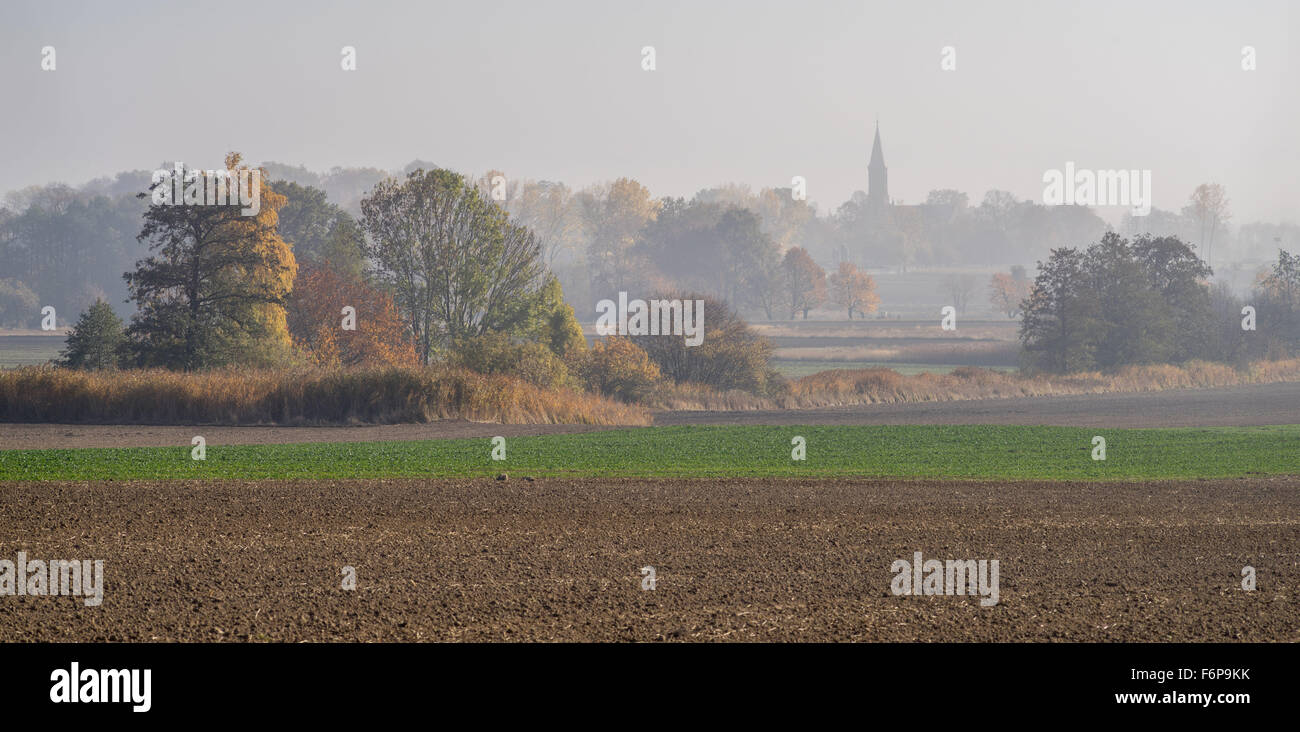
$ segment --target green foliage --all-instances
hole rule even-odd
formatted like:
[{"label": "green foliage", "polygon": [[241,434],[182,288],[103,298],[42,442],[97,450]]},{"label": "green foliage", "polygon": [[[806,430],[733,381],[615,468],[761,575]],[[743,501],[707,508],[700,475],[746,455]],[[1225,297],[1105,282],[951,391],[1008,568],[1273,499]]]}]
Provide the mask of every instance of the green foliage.
[{"label": "green foliage", "polygon": [[1027,369],[1063,372],[1100,369],[1114,370],[1125,365],[1180,362],[1195,358],[1222,358],[1226,355],[1218,348],[1225,342],[1216,335],[1216,317],[1210,290],[1203,280],[1212,273],[1190,248],[1175,237],[1140,236],[1132,242],[1111,231],[1085,251],[1071,248],[1055,249],[1047,261],[1041,263],[1030,295],[1025,301],[1020,337],[1025,347],[1021,357]]},{"label": "green foliage", "polygon": [[561,285],[553,275],[547,275],[546,282],[536,298],[532,319],[534,323],[529,334],[535,340],[546,345],[555,354],[564,359],[578,358],[588,349],[581,325],[577,321],[573,308],[565,302]]},{"label": "green foliage", "polygon": [[128,358],[125,349],[127,343],[123,322],[106,302],[98,299],[87,311],[83,312],[68,337],[60,365],[71,368],[94,370],[118,368]]},{"label": "green foliage", "polygon": [[[476,477],[487,479],[507,467],[511,474],[546,476],[780,476],[793,478],[859,476],[1058,480],[1139,480],[1295,474],[1300,470],[1300,426],[1225,428],[1107,430],[1107,460],[1091,460],[1093,428],[1005,426],[763,426],[663,427],[510,438],[507,463],[492,462],[487,438],[406,442],[330,443],[287,445],[208,446],[205,462],[190,459],[190,445],[156,448],[0,451],[0,480],[302,479]],[[791,436],[807,439],[807,461],[791,461]]]},{"label": "green foliage", "polygon": [[276,181],[274,190],[287,198],[285,204],[278,213],[278,230],[281,237],[292,246],[295,256],[323,264],[340,274],[359,279],[364,271],[363,232],[355,220],[339,206],[328,201],[324,190],[287,181]]},{"label": "green foliage", "polygon": [[363,226],[368,234],[366,254],[380,266],[376,276],[391,289],[400,310],[409,321],[420,358],[426,361],[436,348],[458,340],[493,333],[524,335],[535,322],[545,286],[538,242],[533,232],[510,221],[504,211],[481,195],[474,184],[455,172],[440,169],[412,172],[403,182],[391,179],[380,182],[362,202]]}]

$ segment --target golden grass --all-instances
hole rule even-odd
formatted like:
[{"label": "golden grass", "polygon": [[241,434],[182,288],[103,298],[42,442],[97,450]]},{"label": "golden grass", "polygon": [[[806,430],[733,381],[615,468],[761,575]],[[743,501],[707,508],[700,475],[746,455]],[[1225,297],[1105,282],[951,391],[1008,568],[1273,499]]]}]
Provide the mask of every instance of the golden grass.
[{"label": "golden grass", "polygon": [[1137,392],[1184,388],[1207,388],[1246,384],[1300,381],[1300,359],[1256,362],[1241,370],[1220,363],[1193,361],[1180,366],[1159,364],[1127,367],[1113,374],[1092,372],[1063,375],[1024,376],[1014,373],[964,366],[946,374],[925,373],[907,376],[885,368],[827,370],[792,381],[787,394],[770,398],[735,392],[717,392],[698,385],[679,385],[658,395],[649,406],[659,409],[710,410],[797,409],[884,403],[925,402],[1117,392]]},{"label": "golden grass", "polygon": [[646,408],[569,390],[546,390],[505,375],[484,375],[461,369],[398,367],[349,370],[309,370],[291,371],[227,370],[185,373],[161,370],[85,372],[45,366],[0,371],[0,422],[188,423],[223,424],[327,424],[425,422],[441,419],[537,424],[556,423],[643,425],[652,422]]}]

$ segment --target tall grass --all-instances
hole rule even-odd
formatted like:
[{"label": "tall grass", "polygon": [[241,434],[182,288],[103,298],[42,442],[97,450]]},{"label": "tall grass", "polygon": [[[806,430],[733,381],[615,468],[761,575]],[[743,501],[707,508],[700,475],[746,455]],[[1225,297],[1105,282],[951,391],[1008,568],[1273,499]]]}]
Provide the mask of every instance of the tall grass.
[{"label": "tall grass", "polygon": [[259,370],[226,370],[185,373],[161,370],[87,372],[47,367],[30,367],[0,372],[0,422],[188,423],[223,424],[328,424],[426,422],[439,419],[461,419],[510,423],[563,423],[645,425],[652,421],[645,408],[569,390],[546,390],[505,375],[484,375],[461,369],[394,367],[352,370],[271,371]]}]

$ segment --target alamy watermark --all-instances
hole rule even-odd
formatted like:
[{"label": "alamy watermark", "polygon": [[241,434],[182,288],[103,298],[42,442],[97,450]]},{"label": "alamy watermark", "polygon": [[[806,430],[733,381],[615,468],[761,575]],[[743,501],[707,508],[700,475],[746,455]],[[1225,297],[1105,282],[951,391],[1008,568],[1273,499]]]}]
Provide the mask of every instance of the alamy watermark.
[{"label": "alamy watermark", "polygon": [[1043,193],[1043,204],[1048,205],[1131,206],[1133,216],[1147,216],[1151,210],[1151,170],[1076,170],[1073,162],[1067,162],[1064,170],[1050,169],[1045,172],[1042,179],[1046,186]]},{"label": "alamy watermark", "polygon": [[616,335],[644,336],[649,335],[683,335],[687,347],[701,345],[704,335],[704,300],[653,300],[647,301],[640,299],[628,300],[627,292],[620,292],[618,302],[608,299],[601,299],[595,307],[599,313],[595,327],[596,333],[601,336]]},{"label": "alamy watermark", "polygon": [[17,562],[0,558],[0,595],[17,596],[83,596],[85,606],[99,606],[103,599],[103,560],[28,560],[26,552],[18,551]]},{"label": "alamy watermark", "polygon": [[894,595],[981,595],[980,605],[986,607],[997,605],[999,601],[999,560],[923,560],[922,552],[916,551],[910,564],[906,559],[895,560],[889,569],[896,574],[890,585]]},{"label": "alamy watermark", "polygon": [[260,210],[261,171],[257,169],[219,170],[187,169],[182,162],[176,162],[172,170],[158,169],[152,174],[151,200],[154,205],[215,205],[219,206],[234,205],[244,206],[239,213],[244,216],[256,216]]}]

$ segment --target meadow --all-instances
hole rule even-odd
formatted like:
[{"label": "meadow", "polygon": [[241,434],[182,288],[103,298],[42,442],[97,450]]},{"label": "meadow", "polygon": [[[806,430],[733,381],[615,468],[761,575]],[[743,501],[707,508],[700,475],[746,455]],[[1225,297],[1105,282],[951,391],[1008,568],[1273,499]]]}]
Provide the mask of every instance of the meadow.
[{"label": "meadow", "polygon": [[[1082,480],[1144,480],[1300,474],[1300,426],[1109,430],[1063,427],[910,425],[906,426],[699,426],[636,428],[598,432],[509,438],[504,461],[492,461],[489,439],[229,446],[207,443],[205,461],[192,460],[190,444],[156,448],[61,449],[0,451],[0,480],[317,479],[428,477],[449,478],[490,477],[505,472],[513,479],[524,477],[826,477],[849,476],[932,478]],[[806,461],[792,460],[792,437],[806,439]],[[1093,436],[1106,439],[1106,460],[1093,460]]]}]

